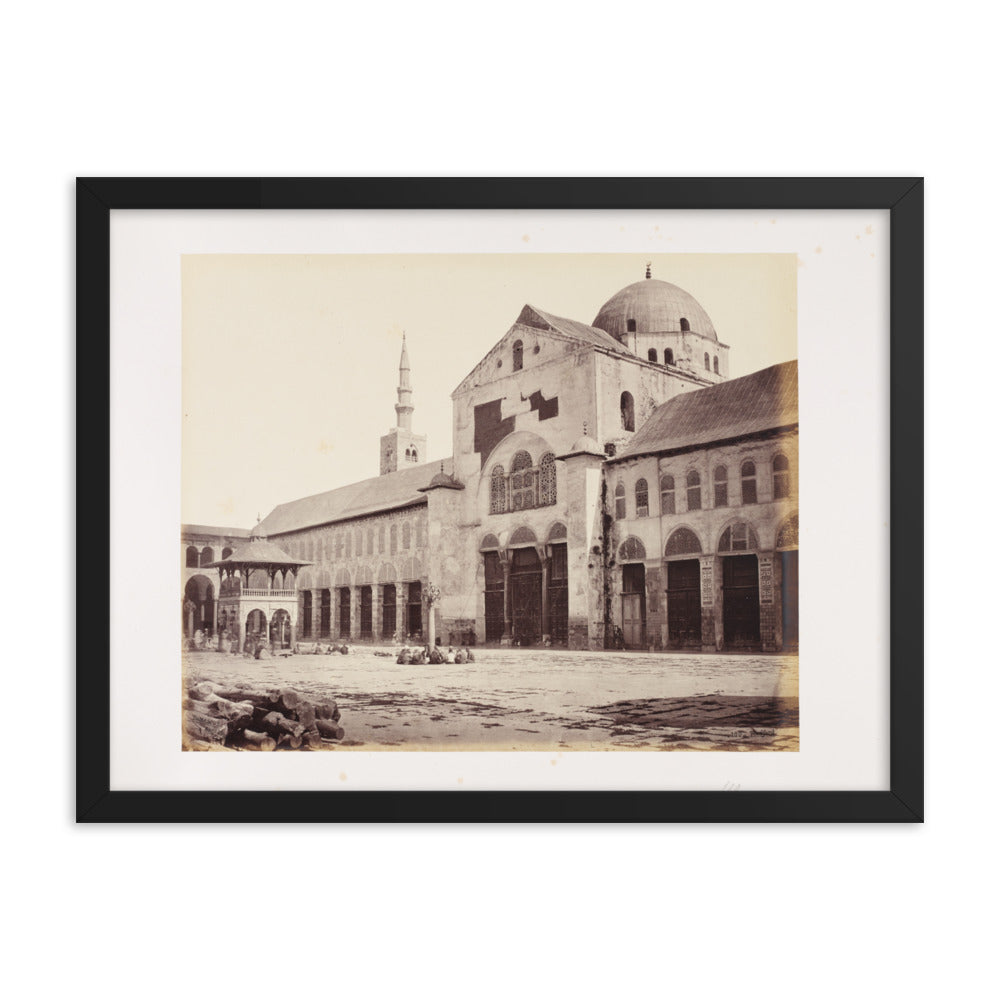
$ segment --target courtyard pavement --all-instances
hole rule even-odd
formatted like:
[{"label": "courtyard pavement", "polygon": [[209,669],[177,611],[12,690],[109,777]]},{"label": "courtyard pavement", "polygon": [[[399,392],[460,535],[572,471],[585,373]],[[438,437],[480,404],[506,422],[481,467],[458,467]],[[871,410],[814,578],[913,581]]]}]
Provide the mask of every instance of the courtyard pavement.
[{"label": "courtyard pavement", "polygon": [[354,646],[348,654],[298,655],[257,660],[241,655],[206,652],[184,653],[188,682],[205,679],[231,687],[290,687],[308,697],[334,699],[341,709],[345,739],[330,749],[525,750],[663,749],[668,750],[798,750],[798,657],[794,655],[725,655],[574,651],[543,649],[475,649],[473,664],[405,665],[395,663],[396,647]]}]

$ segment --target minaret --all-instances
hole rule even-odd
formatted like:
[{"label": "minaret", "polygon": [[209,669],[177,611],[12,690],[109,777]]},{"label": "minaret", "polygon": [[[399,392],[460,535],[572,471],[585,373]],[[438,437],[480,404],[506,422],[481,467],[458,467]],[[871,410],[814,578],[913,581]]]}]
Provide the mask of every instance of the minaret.
[{"label": "minaret", "polygon": [[397,389],[398,402],[395,406],[397,417],[397,428],[410,431],[413,408],[412,403],[412,391],[410,383],[410,367],[406,344],[405,332],[403,338],[399,368],[399,385]]},{"label": "minaret", "polygon": [[410,366],[404,332],[399,367],[399,384],[397,388],[396,418],[396,426],[380,439],[380,474],[384,475],[426,461],[426,436],[413,434],[411,425],[413,409],[410,379]]}]

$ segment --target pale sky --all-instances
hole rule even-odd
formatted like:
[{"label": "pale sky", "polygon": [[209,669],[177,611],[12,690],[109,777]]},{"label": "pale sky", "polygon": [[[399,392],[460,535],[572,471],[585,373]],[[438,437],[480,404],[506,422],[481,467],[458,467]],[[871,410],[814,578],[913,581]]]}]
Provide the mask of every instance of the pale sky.
[{"label": "pale sky", "polygon": [[589,324],[605,301],[626,285],[643,279],[648,260],[654,276],[690,291],[710,315],[720,340],[729,345],[731,378],[796,357],[796,254],[522,254],[316,255],[185,255],[182,259],[183,392],[182,522],[249,528],[276,505],[379,474],[379,438],[394,425],[400,344],[406,331],[414,401],[413,430],[427,435],[430,460],[451,455],[452,390],[511,326],[525,303]]}]

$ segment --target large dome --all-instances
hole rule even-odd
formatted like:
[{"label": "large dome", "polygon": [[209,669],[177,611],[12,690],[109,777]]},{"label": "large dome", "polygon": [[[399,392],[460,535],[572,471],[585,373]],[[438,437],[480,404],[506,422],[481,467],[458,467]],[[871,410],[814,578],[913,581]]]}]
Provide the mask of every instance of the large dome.
[{"label": "large dome", "polygon": [[[625,342],[627,333],[659,333],[689,330],[717,341],[718,337],[709,316],[693,296],[676,285],[648,277],[626,287],[610,298],[602,307],[591,325],[605,331],[620,341]],[[634,326],[629,326],[629,320],[634,321]]]}]

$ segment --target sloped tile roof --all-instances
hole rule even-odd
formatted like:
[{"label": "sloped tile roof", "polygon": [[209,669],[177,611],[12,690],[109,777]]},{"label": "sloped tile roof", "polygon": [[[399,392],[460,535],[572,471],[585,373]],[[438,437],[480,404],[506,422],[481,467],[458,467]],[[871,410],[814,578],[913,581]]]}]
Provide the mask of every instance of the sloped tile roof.
[{"label": "sloped tile roof", "polygon": [[[426,495],[419,490],[429,485],[436,473],[441,473],[442,461],[437,461],[403,468],[395,472],[371,478],[323,493],[279,505],[266,516],[256,530],[265,535],[270,536],[410,505],[426,503]],[[443,461],[444,472],[451,477],[454,470],[453,460],[448,458]]]},{"label": "sloped tile roof", "polygon": [[517,324],[543,330],[550,330],[576,340],[609,350],[615,353],[633,357],[632,352],[605,331],[577,321],[550,314],[529,304],[524,306],[516,321]]},{"label": "sloped tile roof", "polygon": [[215,567],[240,564],[245,565],[311,565],[307,562],[290,556],[276,544],[264,539],[252,537],[248,542],[239,546],[225,559],[209,563],[208,566]]},{"label": "sloped tile roof", "polygon": [[630,442],[613,461],[697,445],[701,445],[798,424],[797,361],[790,361],[770,367],[746,376],[678,395],[655,409]]}]

